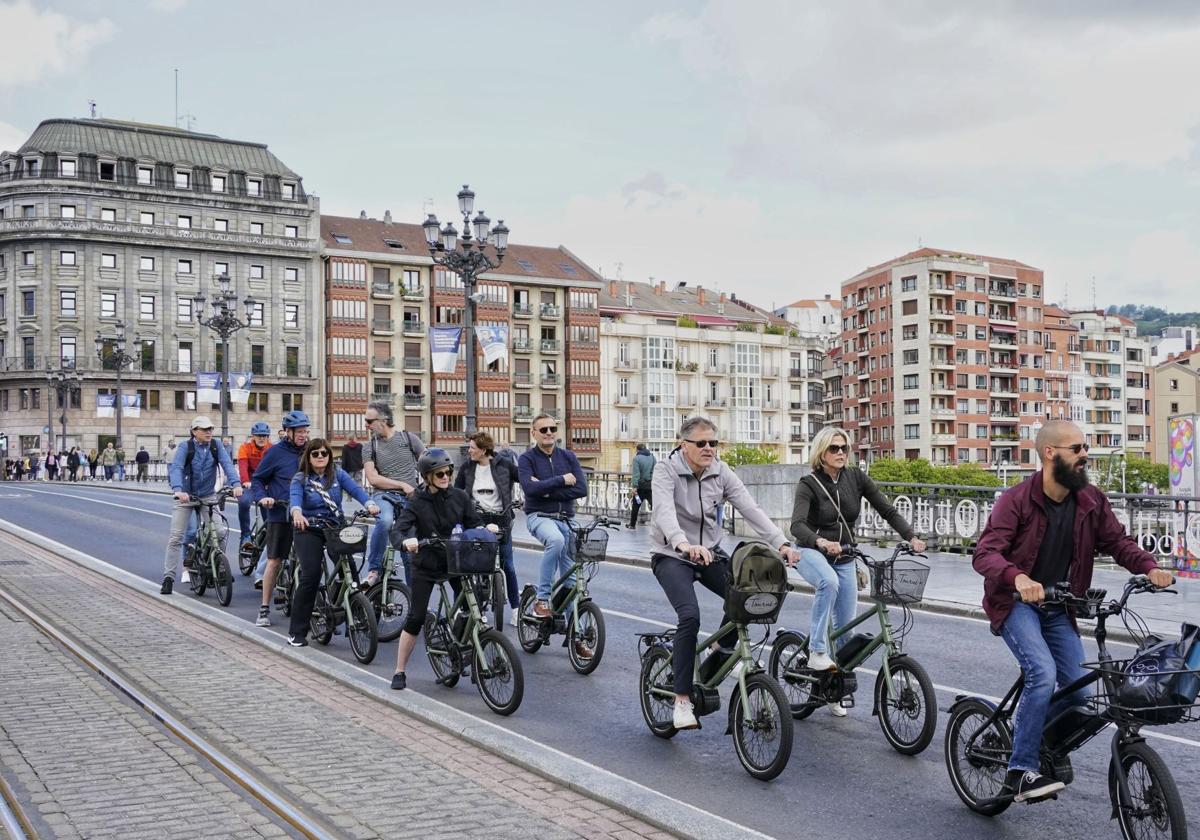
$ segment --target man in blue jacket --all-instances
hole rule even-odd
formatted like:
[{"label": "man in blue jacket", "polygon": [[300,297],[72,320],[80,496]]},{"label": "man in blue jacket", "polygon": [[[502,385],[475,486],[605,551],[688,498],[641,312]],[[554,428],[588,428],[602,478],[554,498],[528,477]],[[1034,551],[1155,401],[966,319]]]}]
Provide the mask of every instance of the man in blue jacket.
[{"label": "man in blue jacket", "polygon": [[210,497],[215,493],[219,476],[218,469],[224,471],[228,486],[232,488],[235,498],[242,494],[237,472],[226,450],[213,442],[213,422],[206,416],[196,416],[192,422],[190,439],[177,449],[168,470],[169,483],[177,503],[172,515],[171,530],[164,558],[164,575],[160,594],[171,595],[185,531],[194,513],[193,501]]},{"label": "man in blue jacket", "polygon": [[[283,416],[281,430],[285,434],[277,443],[268,448],[251,477],[251,499],[263,507],[266,524],[266,560],[257,568],[255,586],[262,589],[262,600],[256,626],[270,626],[270,604],[276,578],[283,559],[289,554],[292,544],[292,529],[287,510],[291,480],[299,470],[300,455],[308,439],[310,420],[303,411],[293,411]],[[275,500],[282,500],[277,506]]]},{"label": "man in blue jacket", "polygon": [[551,518],[546,514],[564,514],[571,517],[575,515],[574,500],[588,495],[586,477],[575,454],[556,445],[557,424],[551,416],[543,413],[533,419],[531,428],[535,446],[522,453],[518,460],[518,474],[525,498],[524,507],[527,529],[544,547],[533,613],[536,618],[548,618],[554,615],[549,602],[555,574],[565,574],[571,566],[572,535],[565,522]]}]

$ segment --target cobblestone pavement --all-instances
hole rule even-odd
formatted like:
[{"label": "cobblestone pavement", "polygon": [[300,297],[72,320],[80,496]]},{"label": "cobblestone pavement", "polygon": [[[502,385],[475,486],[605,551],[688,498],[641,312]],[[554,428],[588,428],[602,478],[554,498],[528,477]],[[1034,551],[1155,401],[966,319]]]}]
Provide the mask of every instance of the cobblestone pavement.
[{"label": "cobblestone pavement", "polygon": [[[524,769],[244,640],[51,554],[0,535],[0,585],[104,659],[205,737],[302,807],[320,813],[347,838],[509,838],[668,838],[669,834]],[[113,693],[25,624],[0,617],[0,708],[6,709],[0,728],[0,759],[24,784],[31,804],[60,837],[142,836],[171,837],[251,837],[278,829],[217,779],[198,779],[199,764],[132,706],[113,702]],[[28,565],[5,564],[5,560],[28,560]]]}]

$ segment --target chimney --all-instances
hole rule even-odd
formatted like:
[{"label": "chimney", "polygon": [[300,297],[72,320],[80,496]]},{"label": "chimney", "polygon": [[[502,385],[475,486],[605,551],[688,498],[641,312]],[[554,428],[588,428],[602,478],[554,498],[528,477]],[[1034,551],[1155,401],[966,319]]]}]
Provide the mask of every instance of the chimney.
[{"label": "chimney", "polygon": [[627,307],[632,307],[633,297],[632,282],[625,282],[625,303]]},{"label": "chimney", "polygon": [[719,303],[723,305],[726,301],[726,295],[723,291],[721,294],[720,292]]},{"label": "chimney", "polygon": [[827,293],[824,295],[824,299],[826,300],[830,300],[831,298],[831,294]]},{"label": "chimney", "polygon": [[390,210],[385,210],[384,217],[384,224],[392,224],[392,218]]},{"label": "chimney", "polygon": [[360,217],[359,215],[360,220],[365,220],[368,218],[366,213],[365,210],[361,210],[363,211],[360,211]]},{"label": "chimney", "polygon": [[660,295],[665,295],[665,288],[666,284],[665,281],[660,281],[658,285],[657,292]]},{"label": "chimney", "polygon": [[698,304],[702,306],[706,304],[706,296],[704,288],[701,286],[697,286],[697,300]]},{"label": "chimney", "polygon": [[614,280],[610,280],[608,286],[608,293],[611,298],[616,298],[618,293],[618,283]]}]

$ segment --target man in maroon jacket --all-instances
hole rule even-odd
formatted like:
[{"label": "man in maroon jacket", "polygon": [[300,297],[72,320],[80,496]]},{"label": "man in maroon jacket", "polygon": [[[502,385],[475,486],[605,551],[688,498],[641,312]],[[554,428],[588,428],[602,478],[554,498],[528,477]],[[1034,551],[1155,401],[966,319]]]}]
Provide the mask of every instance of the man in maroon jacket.
[{"label": "man in maroon jacket", "polygon": [[1016,712],[1008,781],[1016,802],[1039,801],[1064,788],[1063,783],[1040,775],[1039,753],[1042,729],[1047,719],[1071,706],[1087,704],[1086,693],[1063,698],[1051,710],[1050,699],[1056,685],[1065,686],[1084,675],[1084,653],[1074,616],[1061,606],[1041,607],[1046,587],[1065,582],[1074,594],[1083,596],[1091,583],[1095,553],[1106,553],[1131,572],[1148,575],[1155,586],[1166,587],[1174,581],[1170,572],[1158,568],[1156,560],[1127,535],[1103,493],[1089,484],[1086,470],[1089,447],[1080,428],[1066,420],[1054,420],[1041,427],[1035,442],[1042,469],[1000,496],[974,552],[973,567],[986,578],[983,605],[994,633],[1002,636],[1025,673],[1025,687]]}]

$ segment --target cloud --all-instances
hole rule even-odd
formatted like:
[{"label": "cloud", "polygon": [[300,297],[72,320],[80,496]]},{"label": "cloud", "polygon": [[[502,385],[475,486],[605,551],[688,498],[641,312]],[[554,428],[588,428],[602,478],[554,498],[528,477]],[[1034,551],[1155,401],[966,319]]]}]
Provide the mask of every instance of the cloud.
[{"label": "cloud", "polygon": [[6,32],[4,48],[0,50],[0,89],[32,84],[52,76],[61,74],[85,63],[91,50],[111,39],[117,29],[107,17],[90,22],[78,21],[57,12],[39,10],[28,0],[18,0],[0,4],[0,32]]},{"label": "cloud", "polygon": [[148,5],[152,10],[167,13],[173,13],[181,10],[188,5],[189,0],[149,0]]},{"label": "cloud", "polygon": [[18,149],[30,135],[30,132],[16,127],[4,122],[0,122],[0,151],[14,151]]}]

